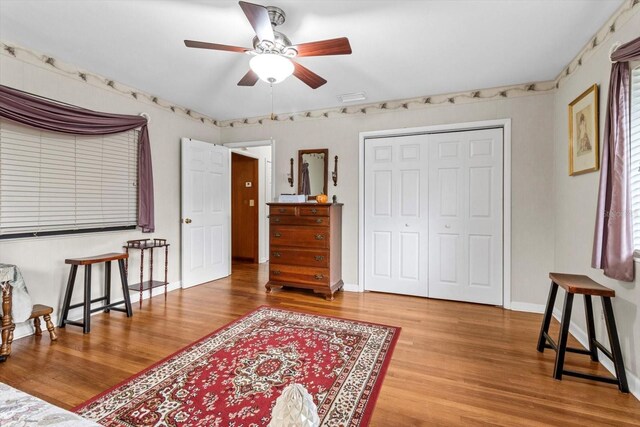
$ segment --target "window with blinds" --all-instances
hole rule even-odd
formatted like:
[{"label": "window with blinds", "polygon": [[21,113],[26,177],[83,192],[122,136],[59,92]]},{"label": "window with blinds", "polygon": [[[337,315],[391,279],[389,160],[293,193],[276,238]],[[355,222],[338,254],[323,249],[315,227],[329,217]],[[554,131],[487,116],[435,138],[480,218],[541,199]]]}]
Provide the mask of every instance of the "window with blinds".
[{"label": "window with blinds", "polygon": [[630,176],[631,182],[632,209],[634,246],[636,251],[640,251],[640,64],[636,63],[631,72],[630,99],[631,107],[630,128],[631,165],[630,163],[631,172]]},{"label": "window with blinds", "polygon": [[133,131],[112,135],[90,137],[67,135],[43,131],[0,120],[0,238],[12,238],[32,236],[109,230],[135,227],[137,214],[137,168],[138,132]]}]

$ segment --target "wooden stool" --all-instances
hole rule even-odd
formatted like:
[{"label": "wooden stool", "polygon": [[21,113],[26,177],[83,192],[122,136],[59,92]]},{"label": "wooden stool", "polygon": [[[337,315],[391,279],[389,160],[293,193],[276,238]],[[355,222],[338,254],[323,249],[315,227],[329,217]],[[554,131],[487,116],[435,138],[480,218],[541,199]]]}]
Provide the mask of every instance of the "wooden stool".
[{"label": "wooden stool", "polygon": [[[617,384],[620,390],[625,393],[629,392],[624,365],[611,302],[611,298],[615,296],[615,291],[599,284],[584,275],[550,273],[551,285],[549,295],[537,346],[538,352],[543,352],[545,348],[550,348],[556,351],[556,357],[553,377],[561,381],[563,374],[576,377],[609,383]],[[590,355],[592,361],[598,362],[598,348],[614,363],[616,378],[593,375],[564,369],[565,351]],[[589,350],[567,347],[567,342],[574,294],[582,294],[584,298]],[[607,331],[611,348],[610,352],[595,338],[595,326],[591,296],[600,296],[602,300]],[[565,299],[558,341],[557,345],[548,334],[549,327],[559,285],[567,292]]]},{"label": "wooden stool", "polygon": [[40,317],[43,317],[48,331],[49,331],[51,341],[57,340],[57,337],[53,323],[52,323],[50,315],[52,314],[53,310],[51,307],[39,304],[34,304],[31,315],[29,319],[33,319],[34,323],[35,333],[36,336],[42,336]]},{"label": "wooden stool", "polygon": [[[127,280],[127,276],[125,271],[124,260],[128,258],[128,254],[124,253],[109,253],[86,258],[66,259],[64,263],[72,265],[71,266],[63,304],[62,314],[59,327],[64,328],[66,324],[78,326],[82,326],[84,333],[90,333],[90,313],[102,310],[105,312],[112,310],[125,312],[128,318],[132,316],[132,311]],[[92,264],[105,263],[105,296],[91,300],[91,270]],[[124,300],[111,304],[111,261],[118,261],[122,288]],[[84,266],[84,301],[81,303],[70,305],[74,285],[77,272],[78,266]],[[84,308],[83,313],[83,322],[67,320],[69,310],[81,306]],[[103,306],[91,309],[91,304],[100,301],[106,301]],[[124,308],[114,306],[125,304]]]}]

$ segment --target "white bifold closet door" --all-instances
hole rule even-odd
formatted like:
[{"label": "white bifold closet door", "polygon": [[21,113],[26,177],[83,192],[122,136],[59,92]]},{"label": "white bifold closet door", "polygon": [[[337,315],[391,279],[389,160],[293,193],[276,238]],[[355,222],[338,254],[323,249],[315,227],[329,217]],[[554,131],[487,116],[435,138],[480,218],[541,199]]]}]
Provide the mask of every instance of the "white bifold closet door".
[{"label": "white bifold closet door", "polygon": [[496,305],[503,305],[503,219],[503,152],[502,129],[482,130],[429,135],[429,200],[430,204],[429,219],[429,297]]},{"label": "white bifold closet door", "polygon": [[502,305],[503,285],[502,274],[503,148],[502,129],[481,130],[393,137],[367,140],[365,147],[365,289],[369,290],[489,304]]},{"label": "white bifold closet door", "polygon": [[365,281],[367,290],[422,296],[428,296],[427,282],[428,236],[428,181],[427,135],[416,135],[366,140],[365,147]]}]

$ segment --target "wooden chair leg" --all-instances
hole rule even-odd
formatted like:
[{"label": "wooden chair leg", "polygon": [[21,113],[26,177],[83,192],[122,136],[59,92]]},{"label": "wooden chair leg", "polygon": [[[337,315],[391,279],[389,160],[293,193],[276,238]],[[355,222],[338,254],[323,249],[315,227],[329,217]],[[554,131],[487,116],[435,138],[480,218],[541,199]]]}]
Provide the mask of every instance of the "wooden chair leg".
[{"label": "wooden chair leg", "polygon": [[57,339],[57,335],[55,331],[55,328],[51,320],[51,316],[47,314],[43,316],[47,329],[49,332],[51,341],[56,341]]},{"label": "wooden chair leg", "polygon": [[42,335],[41,324],[39,317],[34,317],[33,320],[35,330],[35,334],[36,336],[40,336]]}]

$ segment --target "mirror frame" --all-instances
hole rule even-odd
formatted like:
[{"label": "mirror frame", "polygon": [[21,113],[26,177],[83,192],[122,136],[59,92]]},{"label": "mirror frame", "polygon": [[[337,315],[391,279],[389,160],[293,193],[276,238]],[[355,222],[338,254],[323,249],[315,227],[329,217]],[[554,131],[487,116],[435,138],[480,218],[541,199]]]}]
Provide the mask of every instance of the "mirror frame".
[{"label": "mirror frame", "polygon": [[[328,149],[310,149],[306,150],[298,150],[298,194],[300,194],[302,190],[302,171],[301,167],[302,163],[302,158],[304,154],[324,154],[325,161],[324,162],[324,169],[323,194],[327,195],[328,187]],[[317,195],[307,195],[307,200],[313,199]]]}]

